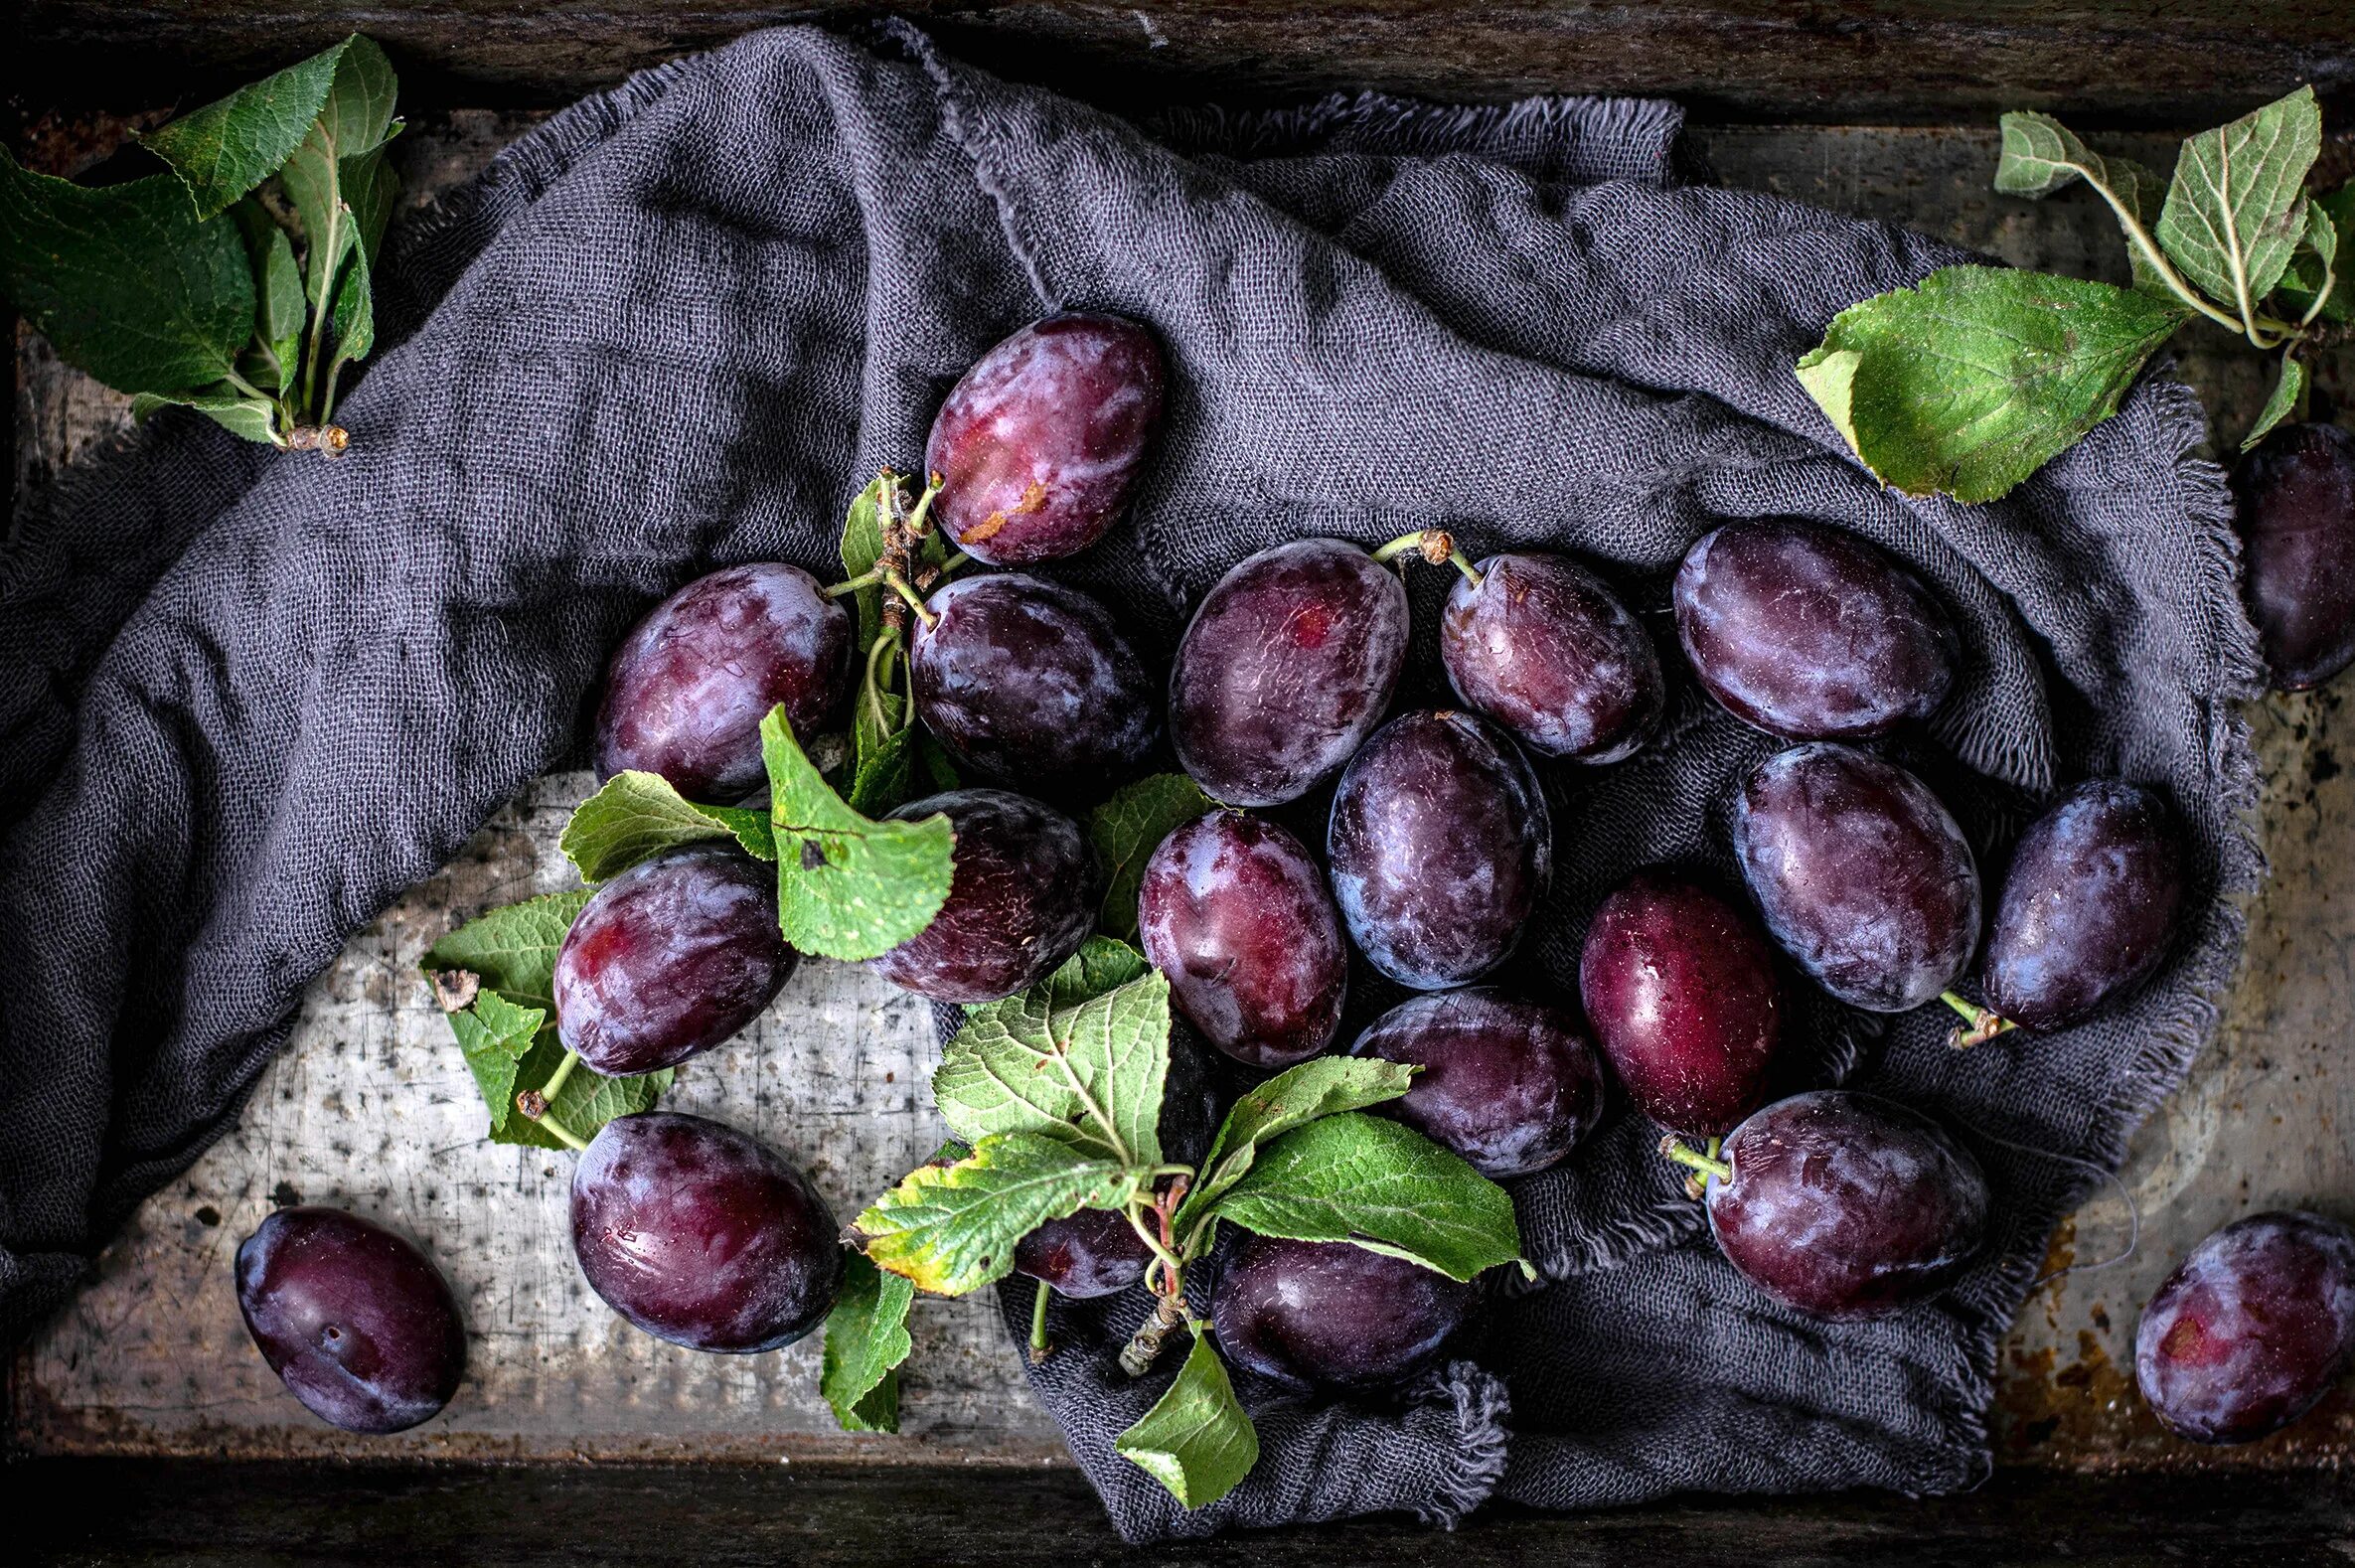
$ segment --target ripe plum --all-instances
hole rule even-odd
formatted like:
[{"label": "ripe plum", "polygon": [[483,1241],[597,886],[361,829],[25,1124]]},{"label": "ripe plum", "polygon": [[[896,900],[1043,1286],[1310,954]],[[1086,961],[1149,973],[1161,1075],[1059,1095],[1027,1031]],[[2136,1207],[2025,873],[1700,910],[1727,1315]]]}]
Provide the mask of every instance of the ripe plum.
[{"label": "ripe plum", "polygon": [[853,622],[846,607],[828,598],[812,574],[788,564],[762,563],[730,567],[694,580],[655,608],[630,632],[612,658],[595,722],[594,765],[601,780],[627,768],[658,772],[691,800],[729,805],[762,786],[765,776],[757,726],[770,709],[783,703],[796,735],[815,735],[835,710],[846,689]]},{"label": "ripe plum", "polygon": [[1872,1012],[1903,1012],[1940,996],[1967,964],[1979,934],[1980,886],[1974,858],[1953,817],[1920,779],[1893,764],[1844,746],[1815,742],[1781,752],[1762,763],[1747,779],[1735,806],[1732,837],[1738,862],[1772,935],[1804,968],[1839,1000]]},{"label": "ripe plum", "polygon": [[893,819],[914,821],[945,812],[956,835],[951,888],[941,911],[921,933],[869,962],[870,967],[896,986],[935,1001],[970,1004],[994,1001],[1026,989],[1044,978],[1076,952],[1096,920],[1097,886],[1089,850],[1078,826],[1063,814],[1025,797],[993,789],[962,789],[911,802],[890,814]]},{"label": "ripe plum", "polygon": [[2019,841],[1998,900],[1984,965],[1987,1001],[1999,1018],[2039,1031],[2077,1020],[2146,977],[2166,954],[2184,898],[2182,854],[2170,813],[2162,800],[2148,789],[2114,781],[2095,781],[2069,791]]},{"label": "ripe plum", "polygon": [[440,1271],[406,1240],[361,1217],[328,1207],[302,1206],[275,1210],[238,1246],[235,1268],[239,1313],[264,1359],[303,1405],[333,1426],[360,1433],[387,1434],[413,1427],[438,1413],[454,1394],[464,1369],[467,1343],[454,1299]]},{"label": "ripe plum", "polygon": [[1721,1136],[1758,1107],[1781,1035],[1780,993],[1768,940],[1748,915],[1707,887],[1662,868],[1640,871],[1597,907],[1580,960],[1580,987],[1587,1019],[1631,1098],[1643,1113],[1667,1129],[1704,1136]]},{"label": "ripe plum", "polygon": [[1439,633],[1440,652],[1451,686],[1462,701],[1541,754],[1594,764],[1619,761],[1641,748],[1656,726],[1665,706],[1665,686],[1658,658],[1641,623],[1594,573],[1561,554],[1522,552],[1491,556],[1452,585]]},{"label": "ripe plum", "polygon": [[641,862],[600,886],[575,918],[558,951],[552,982],[559,1038],[595,1071],[611,1075],[643,1074],[684,1060],[733,1036],[764,1010],[796,967],[799,958],[779,934],[774,872],[730,849],[689,848]]},{"label": "ripe plum", "polygon": [[923,724],[960,761],[991,776],[1055,799],[1102,792],[1139,770],[1159,737],[1159,695],[1107,609],[1079,591],[1026,573],[1007,572],[950,582],[928,602],[933,620],[916,628],[909,657],[911,685]]},{"label": "ripe plum", "polygon": [[1378,731],[1349,763],[1335,794],[1329,823],[1328,858],[1336,901],[1350,933],[1375,968],[1404,986],[1427,991],[1463,985],[1492,970],[1510,955],[1550,879],[1553,850],[1550,817],[1538,780],[1513,743],[1482,720],[1462,712],[1427,710],[1403,714]]},{"label": "ripe plum", "polygon": [[1853,1091],[1823,1090],[1780,1100],[1749,1117],[1725,1140],[1720,1163],[1674,1148],[1673,1157],[1707,1174],[1705,1196],[1712,1233],[1730,1264],[1766,1294],[1802,1312],[1833,1321],[1871,1318],[1925,1300],[1951,1281],[1979,1249],[1986,1231],[1990,1195],[1979,1164],[1934,1122],[1901,1105]]},{"label": "ripe plum", "polygon": [[1492,1179],[1521,1176],[1547,1168],[1565,1158],[1600,1121],[1606,1100],[1600,1064],[1571,1017],[1557,1009],[1514,998],[1493,988],[1474,988],[1412,998],[1383,1015],[1353,1042],[1351,1054],[1422,1066],[1404,1097],[1374,1106],[1375,1113],[1391,1116],[1455,1152]]},{"label": "ripe plum", "polygon": [[1293,1387],[1359,1389],[1401,1381],[1432,1361],[1470,1314],[1473,1288],[1420,1265],[1343,1242],[1302,1242],[1237,1231],[1222,1262],[1212,1302],[1212,1323],[1218,1346],[1236,1364]]},{"label": "ripe plum", "polygon": [[1410,614],[1401,579],[1356,546],[1333,539],[1306,539],[1262,550],[1237,564],[1207,593],[1179,643],[1170,683],[1170,726],[1178,761],[1207,793],[1230,806],[1266,807],[1296,799],[1343,765],[1379,722],[1391,700],[1404,657]]},{"label": "ripe plum", "polygon": [[1876,547],[1845,531],[1797,519],[1730,523],[1699,540],[1688,552],[1674,581],[1673,599],[1679,638],[1702,685],[1737,717],[1785,739],[1857,738],[1884,733],[1906,719],[1927,715],[1943,702],[1953,682],[1960,646],[1948,612],[1917,577]]},{"label": "ripe plum", "polygon": [[2262,1212],[2227,1225],[2200,1242],[2155,1293],[2139,1321],[2135,1341],[2135,1378],[2146,1401],[2167,1428],[2197,1443],[2226,1444],[2254,1441],[2293,1422],[2316,1404],[2355,1359],[2355,1229],[2311,1212]]},{"label": "ripe plum", "polygon": [[2281,426],[2239,463],[2230,479],[2243,552],[2243,591],[2275,684],[2282,690],[2301,690],[2322,684],[2355,660],[2355,435],[2331,424],[2299,423]]},{"label": "ripe plum", "polygon": [[1036,321],[990,349],[952,390],[932,425],[926,452],[926,469],[946,481],[933,515],[961,550],[991,565],[1027,564],[1067,556],[1099,541],[1126,506],[1141,475],[1145,454],[1161,420],[1166,373],[1164,353],[1154,335],[1140,323],[1110,314],[1068,313]]},{"label": "ripe plum", "polygon": [[1339,917],[1322,871],[1304,845],[1281,827],[1243,812],[1220,810],[1173,831],[1149,857],[1138,896],[1141,944],[1148,959],[1169,978],[1177,1007],[1211,1044],[1240,1062],[1259,1067],[1284,1067],[1324,1051],[1337,1032],[1346,987],[1346,952]]},{"label": "ripe plum", "polygon": [[827,1202],[805,1176],[767,1147],[730,1127],[694,1115],[657,1111],[615,1118],[600,1129],[575,1167],[570,1189],[570,1221],[575,1253],[588,1284],[623,1318],[659,1338],[702,1351],[744,1353],[777,1348],[802,1337],[832,1311],[844,1266],[836,1222]]}]

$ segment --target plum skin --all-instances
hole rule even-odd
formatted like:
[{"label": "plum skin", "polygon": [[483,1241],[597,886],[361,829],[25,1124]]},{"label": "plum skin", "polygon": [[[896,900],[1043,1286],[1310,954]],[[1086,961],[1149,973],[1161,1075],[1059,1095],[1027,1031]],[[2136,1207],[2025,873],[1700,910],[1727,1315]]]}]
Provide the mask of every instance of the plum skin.
[{"label": "plum skin", "polygon": [[272,1211],[236,1251],[235,1269],[238,1308],[256,1347],[296,1399],[322,1420],[346,1430],[375,1436],[418,1426],[445,1407],[463,1377],[467,1342],[454,1298],[438,1269],[405,1239],[357,1215],[317,1205]]},{"label": "plum skin", "polygon": [[1877,547],[1843,530],[1795,519],[1729,523],[1694,544],[1678,570],[1672,592],[1678,636],[1701,685],[1728,710],[1757,728],[1788,739],[1863,738],[1885,733],[1903,721],[1926,716],[1943,703],[1953,683],[1961,649],[1950,615],[1918,578]]},{"label": "plum skin", "polygon": [[2068,792],[2022,834],[2002,887],[1983,965],[1988,1003],[2001,1016],[2032,1030],[2054,1029],[2078,1020],[2142,980],[2164,960],[2185,898],[2181,846],[2165,802],[2149,790],[2116,781],[2094,781]]},{"label": "plum skin", "polygon": [[1328,862],[1335,899],[1350,935],[1375,969],[1412,990],[1440,990],[1471,983],[1499,966],[1517,947],[1525,924],[1550,884],[1553,849],[1549,811],[1536,777],[1512,742],[1482,719],[1457,711],[1425,710],[1403,714],[1379,730],[1351,760],[1334,795],[1328,827]]},{"label": "plum skin", "polygon": [[1402,580],[1354,544],[1317,537],[1272,547],[1237,563],[1209,590],[1183,633],[1173,665],[1169,691],[1170,734],[1181,767],[1213,798],[1229,806],[1259,809],[1295,800],[1344,765],[1381,720],[1394,692],[1406,651],[1410,607]]},{"label": "plum skin", "polygon": [[1141,769],[1159,738],[1159,693],[1105,606],[1072,588],[1024,573],[1003,572],[953,581],[938,590],[927,605],[933,619],[916,627],[909,654],[910,680],[919,715],[931,732],[962,764],[1046,798],[1098,795]]},{"label": "plum skin", "polygon": [[1759,1106],[1781,1038],[1781,996],[1768,939],[1745,913],[1707,887],[1662,867],[1639,871],[1597,907],[1580,955],[1580,990],[1589,1025],[1636,1106],[1651,1120],[1671,1130],[1705,1136],[1722,1136]]},{"label": "plum skin", "polygon": [[2275,686],[2295,692],[2323,684],[2355,661],[2355,436],[2333,424],[2299,423],[2280,426],[2235,467],[2230,483],[2236,504],[2235,525],[2243,549],[2243,594]]},{"label": "plum skin", "polygon": [[2203,1238],[2153,1294],[2136,1328],[2135,1368],[2138,1387],[2155,1415],[2176,1435],[2207,1445],[2252,1442],[2296,1421],[2318,1402],[2355,1360],[2355,1229],[2308,1211],[2252,1214]]},{"label": "plum skin", "polygon": [[1421,1066],[1405,1096],[1371,1107],[1449,1148],[1492,1180],[1526,1176],[1565,1159],[1600,1122],[1605,1105],[1604,1079],[1594,1053],[1567,1013],[1487,986],[1414,997],[1381,1016],[1352,1043],[1350,1054]]},{"label": "plum skin", "polygon": [[1975,859],[1953,818],[1927,785],[1903,768],[1845,746],[1815,741],[1768,757],[1746,780],[1734,805],[1733,844],[1743,874],[1772,935],[1825,990],[1849,1005],[1883,1014],[1907,1011],[1935,998],[1952,985],[1970,959],[1980,931],[1980,884]]},{"label": "plum skin", "polygon": [[1307,1242],[1268,1237],[1238,1230],[1220,1263],[1210,1316],[1217,1344],[1229,1361],[1289,1387],[1348,1391],[1400,1382],[1432,1362],[1470,1315],[1473,1287],[1414,1263],[1341,1242]]},{"label": "plum skin", "polygon": [[1060,812],[1022,796],[1000,790],[975,788],[947,792],[904,805],[890,814],[891,820],[917,821],[939,813],[948,816],[955,836],[953,881],[941,910],[922,932],[867,963],[889,983],[931,1000],[971,1005],[999,1000],[1036,985],[1079,949],[1095,922],[1098,891],[1089,848],[1078,826]]},{"label": "plum skin", "polygon": [[1149,857],[1140,885],[1140,941],[1147,958],[1170,980],[1174,1003],[1212,1045],[1236,1060],[1258,1067],[1286,1067],[1327,1049],[1336,1034],[1346,994],[1346,950],[1339,917],[1322,871],[1303,844],[1277,824],[1239,812],[1219,810],[1171,832]]},{"label": "plum skin", "polygon": [[757,726],[781,703],[797,736],[816,734],[834,712],[846,691],[853,630],[848,609],[826,596],[814,575],[788,563],[755,563],[726,568],[691,582],[650,611],[625,638],[610,661],[595,721],[594,762],[600,781],[628,768],[659,773],[692,801],[731,804],[766,782]]},{"label": "plum skin", "polygon": [[1984,1242],[1990,1202],[1985,1176],[1975,1160],[1932,1120],[1895,1103],[1852,1091],[1823,1090],[1777,1101],[1745,1120],[1724,1142],[1722,1158],[1732,1169],[1731,1180],[1709,1176],[1704,1193],[1712,1232],[1729,1263],[1766,1294],[1804,1314],[1835,1322],[1875,1318],[1930,1298],[1964,1268]]},{"label": "plum skin", "polygon": [[750,1354],[789,1345],[822,1322],[834,1305],[844,1267],[838,1228],[829,1206],[806,1176],[759,1142],[723,1124],[683,1113],[654,1111],[616,1118],[600,1129],[574,1167],[568,1211],[576,1257],[586,1281],[615,1312],[646,1333],[694,1350]]},{"label": "plum skin", "polygon": [[1596,764],[1620,761],[1640,749],[1655,730],[1665,706],[1665,685],[1658,657],[1641,623],[1595,574],[1563,555],[1529,552],[1494,555],[1477,563],[1480,583],[1461,576],[1452,586],[1440,624],[1440,654],[1451,686],[1460,700],[1543,755]]},{"label": "plum skin", "polygon": [[677,1063],[729,1039],[762,1013],[797,967],[798,954],[784,942],[778,926],[774,871],[729,849],[691,847],[641,862],[601,885],[575,918],[558,951],[552,986],[559,1039],[594,1070],[610,1075],[638,1075]]},{"label": "plum skin", "polygon": [[952,390],[935,418],[927,443],[926,470],[946,481],[932,516],[963,551],[990,565],[1027,564],[1067,556],[1100,541],[1129,502],[1162,415],[1167,364],[1159,341],[1140,322],[1102,313],[1066,313],[1026,326],[988,351]]}]

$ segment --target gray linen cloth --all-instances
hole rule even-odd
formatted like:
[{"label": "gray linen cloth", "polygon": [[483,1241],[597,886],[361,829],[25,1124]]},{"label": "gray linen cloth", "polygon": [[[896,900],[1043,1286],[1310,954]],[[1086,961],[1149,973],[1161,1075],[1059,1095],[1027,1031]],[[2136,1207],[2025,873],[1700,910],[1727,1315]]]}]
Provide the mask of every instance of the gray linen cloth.
[{"label": "gray linen cloth", "polygon": [[[1224,1502],[1187,1514],[1111,1448],[1176,1364],[1131,1384],[1109,1364],[1142,1299],[1056,1310],[1061,1352],[1031,1375],[1121,1531],[1136,1539],[1398,1508],[1447,1522],[1491,1495],[1559,1508],[1631,1501],[1677,1490],[1960,1489],[1982,1474],[1993,1351],[2051,1227],[2092,1176],[2014,1144],[2107,1166],[2207,1035],[2241,936],[2230,895],[2259,871],[2241,822],[2254,775],[2234,706],[2255,671],[2218,470],[2190,456],[2202,419],[2187,390],[2153,377],[2093,437],[2001,503],[1968,508],[1888,493],[1856,465],[1790,373],[1840,307],[1960,257],[1923,237],[1762,196],[1672,183],[1678,110],[1660,101],[1557,99],[1463,111],[1365,97],[1277,114],[1178,113],[1147,128],[963,67],[899,26],[859,38],[787,28],[646,74],[550,121],[396,242],[386,290],[394,339],[345,404],[353,453],[339,464],[279,457],[174,415],[38,501],[0,565],[0,1327],[15,1339],[61,1302],[131,1208],[221,1133],[338,946],[539,772],[573,760],[605,653],[651,601],[719,563],[782,558],[826,570],[849,495],[881,464],[913,465],[944,390],[994,340],[1051,309],[1113,309],[1152,323],[1174,362],[1167,433],[1129,525],[1064,573],[1117,603],[1144,644],[1166,657],[1190,603],[1245,552],[1309,532],[1370,542],[1444,523],[1478,551],[1542,545],[1590,557],[1662,629],[1665,579],[1689,542],[1723,519],[1798,514],[1855,529],[1908,558],[1958,612],[1967,654],[1955,698],[1901,753],[1946,793],[1993,866],[2041,795],[2084,776],[2119,773],[2162,787],[2186,820],[2199,886],[2181,952],[2133,1002],[2064,1035],[1950,1053],[1932,1009],[1887,1023],[1806,1003],[1795,1080],[1862,1082],[1965,1128],[1996,1182],[2001,1225],[1985,1260],[1941,1302],[1868,1326],[1824,1328],[1769,1304],[1724,1266],[1634,1114],[1514,1193],[1543,1289],[1499,1294],[1478,1351],[1384,1404],[1289,1400],[1245,1380],[1265,1447],[1259,1470]],[[1548,770],[1562,870],[1510,983],[1565,992],[1589,910],[1631,868],[1663,858],[1724,868],[1729,786],[1773,747],[1685,688],[1660,745],[1617,768]],[[1410,703],[1436,697],[1429,627],[1445,573],[1418,570]]]}]

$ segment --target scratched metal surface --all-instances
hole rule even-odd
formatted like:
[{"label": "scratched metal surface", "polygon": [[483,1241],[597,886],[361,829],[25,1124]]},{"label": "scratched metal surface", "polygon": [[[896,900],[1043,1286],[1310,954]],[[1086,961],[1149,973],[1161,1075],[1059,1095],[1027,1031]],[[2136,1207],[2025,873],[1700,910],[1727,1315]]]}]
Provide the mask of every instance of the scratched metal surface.
[{"label": "scratched metal surface", "polygon": [[[443,929],[489,905],[569,883],[554,837],[585,776],[543,779],[486,827],[460,858],[363,931],[308,995],[292,1043],[261,1081],[238,1128],[154,1199],[103,1257],[96,1282],[22,1354],[15,1383],[17,1441],[38,1452],[759,1459],[849,1452],[864,1459],[1051,1463],[1060,1452],[986,1305],[921,1304],[902,1413],[912,1441],[841,1438],[815,1395],[815,1345],[747,1358],[702,1357],[636,1333],[587,1294],[567,1254],[562,1158],[485,1144],[473,1085],[415,974],[415,958]],[[2126,1263],[2062,1278],[2033,1295],[2003,1351],[1995,1432],[2003,1460],[2086,1469],[2345,1464],[2355,1453],[2355,1382],[2290,1432],[2242,1450],[2202,1451],[2165,1438],[2131,1392],[2130,1341],[2137,1307],[2189,1245],[2226,1219],[2272,1205],[2305,1204],[2355,1220],[2355,778],[2337,759],[2355,736],[2336,692],[2254,706],[2267,784],[2260,818],[2276,874],[2252,904],[2249,954],[2217,1043],[2135,1141],[2121,1182],[2143,1215],[2139,1249]],[[473,1335],[470,1379],[444,1417],[392,1440],[346,1438],[305,1417],[244,1340],[230,1285],[229,1254],[271,1206],[296,1197],[361,1207],[424,1239],[456,1287]],[[936,1130],[921,1089],[933,1056],[925,1011],[855,969],[812,960],[753,1031],[682,1071],[672,1105],[729,1119],[802,1160],[844,1213],[931,1148]],[[1697,143],[1722,180],[1924,228],[2026,265],[2121,277],[2114,229],[2083,195],[2034,207],[1991,194],[1992,135],[1975,129],[1729,128],[1701,131]],[[120,426],[124,401],[56,365],[38,340],[19,332],[18,494]],[[401,140],[413,201],[464,176],[528,119],[460,111],[433,117]],[[2257,360],[2203,335],[2181,357],[2225,436],[2243,427],[2266,391]],[[2124,1201],[2104,1190],[2053,1237],[2051,1267],[2097,1263],[2120,1252],[2129,1232]],[[64,165],[105,140],[86,125],[37,128]],[[2344,399],[2350,366],[2344,349],[2318,367],[2321,389]],[[2133,137],[2125,149],[2165,167],[2171,145]],[[2355,164],[2343,140],[2327,156]]]}]

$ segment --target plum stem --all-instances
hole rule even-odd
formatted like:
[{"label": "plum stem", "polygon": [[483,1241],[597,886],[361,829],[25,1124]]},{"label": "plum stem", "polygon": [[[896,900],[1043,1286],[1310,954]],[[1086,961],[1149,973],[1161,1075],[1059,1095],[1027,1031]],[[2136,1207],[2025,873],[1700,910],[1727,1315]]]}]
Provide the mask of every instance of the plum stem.
[{"label": "plum stem", "polygon": [[888,585],[907,603],[924,627],[930,630],[937,622],[937,617],[930,612],[922,599],[900,574],[894,571],[884,571],[882,580]]},{"label": "plum stem", "polygon": [[517,1107],[520,1112],[575,1154],[585,1152],[588,1145],[549,1112],[549,1097],[544,1091],[528,1090],[517,1095]]},{"label": "plum stem", "polygon": [[543,1097],[550,1103],[554,1100],[580,1059],[577,1052],[567,1049],[563,1057],[540,1091]]},{"label": "plum stem", "polygon": [[1042,1363],[1050,1353],[1046,1333],[1046,1325],[1049,1287],[1043,1280],[1036,1283],[1028,1348],[1029,1359],[1033,1365]]},{"label": "plum stem", "polygon": [[1721,1181],[1730,1181],[1734,1174],[1730,1164],[1711,1155],[1688,1148],[1673,1135],[1663,1136],[1658,1147],[1660,1154],[1669,1160],[1707,1176],[1713,1176]]},{"label": "plum stem", "polygon": [[824,588],[823,593],[830,598],[841,597],[881,583],[884,575],[879,567]]},{"label": "plum stem", "polygon": [[1371,551],[1375,561],[1387,564],[1408,553],[1419,554],[1426,563],[1433,565],[1454,564],[1473,587],[1479,588],[1485,580],[1484,576],[1457,546],[1452,535],[1444,530],[1420,530],[1395,539]]},{"label": "plum stem", "polygon": [[2016,1022],[1989,1009],[1971,1003],[1952,990],[1942,993],[1941,999],[1962,1017],[1968,1026],[1951,1031],[1948,1042],[1952,1048],[1962,1049],[1983,1043],[2018,1026]]},{"label": "plum stem", "polygon": [[974,558],[962,550],[958,550],[945,559],[938,568],[941,576],[945,578],[953,574],[964,566],[973,563]]},{"label": "plum stem", "polygon": [[937,473],[929,474],[926,486],[903,522],[910,538],[921,538],[929,531],[928,514],[935,497],[941,492],[944,484],[943,477]]}]

